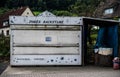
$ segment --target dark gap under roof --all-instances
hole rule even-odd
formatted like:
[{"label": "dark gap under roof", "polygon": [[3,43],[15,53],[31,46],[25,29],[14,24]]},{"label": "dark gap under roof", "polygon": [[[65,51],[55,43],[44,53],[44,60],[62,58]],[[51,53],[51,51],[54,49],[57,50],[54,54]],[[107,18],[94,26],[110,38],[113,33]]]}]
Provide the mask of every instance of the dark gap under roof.
[{"label": "dark gap under roof", "polygon": [[120,22],[115,20],[106,19],[96,18],[84,17],[83,18],[84,24],[94,25],[99,26],[113,26],[119,24]]}]

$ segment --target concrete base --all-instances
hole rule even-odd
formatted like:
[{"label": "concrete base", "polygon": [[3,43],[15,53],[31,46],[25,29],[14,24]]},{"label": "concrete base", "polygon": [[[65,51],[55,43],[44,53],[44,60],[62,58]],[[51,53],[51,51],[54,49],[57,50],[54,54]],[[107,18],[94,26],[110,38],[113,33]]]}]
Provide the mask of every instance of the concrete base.
[{"label": "concrete base", "polygon": [[71,66],[67,67],[63,66],[65,67],[61,66],[63,67],[59,66],[61,67],[51,67],[53,66],[49,67],[51,66],[47,67],[49,66],[45,67],[46,66],[42,67],[43,66],[37,67],[12,67],[8,66],[8,68],[4,71],[0,77],[118,77],[120,76],[119,72],[120,74],[120,70],[113,70],[113,68],[111,67],[102,67],[90,66],[78,67],[80,66],[75,67]]}]

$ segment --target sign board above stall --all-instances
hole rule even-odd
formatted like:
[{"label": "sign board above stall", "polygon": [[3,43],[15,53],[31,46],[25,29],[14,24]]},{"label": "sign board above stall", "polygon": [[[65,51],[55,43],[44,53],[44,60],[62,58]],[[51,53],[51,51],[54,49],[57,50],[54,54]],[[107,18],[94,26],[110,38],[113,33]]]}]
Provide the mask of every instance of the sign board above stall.
[{"label": "sign board above stall", "polygon": [[48,25],[82,25],[83,23],[82,22],[82,18],[80,17],[30,17],[16,16],[10,16],[10,21],[8,22],[12,25],[13,24],[35,24]]}]

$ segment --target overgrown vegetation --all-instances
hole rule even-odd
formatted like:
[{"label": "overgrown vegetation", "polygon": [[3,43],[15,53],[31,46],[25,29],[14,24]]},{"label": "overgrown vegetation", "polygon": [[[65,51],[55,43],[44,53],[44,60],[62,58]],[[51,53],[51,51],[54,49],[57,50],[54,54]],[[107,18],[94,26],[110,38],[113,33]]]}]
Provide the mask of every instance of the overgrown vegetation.
[{"label": "overgrown vegetation", "polygon": [[0,10],[0,15],[1,15],[6,12],[10,10],[7,8],[5,8],[1,7]]},{"label": "overgrown vegetation", "polygon": [[53,13],[54,14],[57,16],[77,16],[77,15],[72,13],[68,11],[61,11],[63,10],[60,11],[54,10]]},{"label": "overgrown vegetation", "polygon": [[[3,12],[1,13],[0,14],[4,13],[4,11],[3,11],[4,9],[1,9],[4,8],[5,6],[5,9],[16,9],[16,8],[24,6],[28,6],[33,10],[31,11],[36,11],[34,12],[35,15],[38,15],[38,13],[39,12],[43,12],[43,11],[47,10],[54,13],[55,15],[62,16],[60,15],[65,16],[92,16],[93,13],[96,8],[101,1],[105,1],[103,0],[1,0],[0,5],[1,8],[0,9],[0,12]],[[37,13],[36,10],[37,11],[38,11]]]},{"label": "overgrown vegetation", "polygon": [[10,49],[10,38],[8,37],[3,36],[5,35],[0,35],[0,58],[3,57],[1,58],[8,57],[9,57]]},{"label": "overgrown vegetation", "polygon": [[33,11],[34,15],[37,16],[42,12],[39,11]]}]

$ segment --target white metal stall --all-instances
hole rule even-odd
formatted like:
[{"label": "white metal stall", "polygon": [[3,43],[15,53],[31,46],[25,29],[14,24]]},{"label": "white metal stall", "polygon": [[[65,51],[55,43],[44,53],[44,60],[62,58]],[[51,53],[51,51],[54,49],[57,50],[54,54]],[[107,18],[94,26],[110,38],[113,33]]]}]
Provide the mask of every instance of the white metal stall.
[{"label": "white metal stall", "polygon": [[12,66],[23,65],[81,65],[82,63],[82,52],[81,54],[82,48],[82,40],[81,36],[82,34],[81,29],[82,31],[81,25],[83,25],[82,18],[80,17],[30,17],[14,16],[10,16],[10,20],[9,20],[11,32],[10,38],[12,39],[10,40],[11,48],[10,46],[11,52],[11,58],[10,63]]}]

